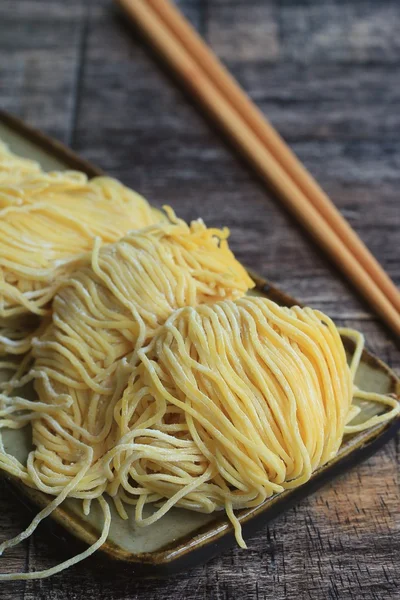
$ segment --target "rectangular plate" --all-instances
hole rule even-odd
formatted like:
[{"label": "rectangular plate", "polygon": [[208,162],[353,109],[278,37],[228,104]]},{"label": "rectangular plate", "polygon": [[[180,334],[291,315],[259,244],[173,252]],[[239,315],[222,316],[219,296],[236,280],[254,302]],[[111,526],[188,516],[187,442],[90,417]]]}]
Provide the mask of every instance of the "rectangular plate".
[{"label": "rectangular plate", "polygon": [[[152,526],[141,528],[135,526],[132,509],[126,522],[121,520],[111,505],[113,516],[109,537],[101,550],[111,557],[131,563],[133,573],[144,575],[165,575],[203,563],[235,544],[232,528],[223,512],[206,515],[182,509],[173,509]],[[314,473],[309,482],[295,489],[286,491],[266,501],[260,507],[238,511],[245,538],[265,525],[272,519],[334,477],[372,455],[400,429],[400,416],[383,425],[378,425],[364,432],[345,438],[338,454],[332,461]],[[90,177],[102,174],[100,170],[83,160],[61,144],[36,131],[9,114],[0,111],[0,137],[15,153],[37,160],[47,170],[72,168],[86,172]],[[102,518],[95,502],[89,517],[85,517],[77,500],[69,499],[52,514],[52,518],[79,539],[91,545],[98,537],[101,527]],[[400,395],[400,380],[383,362],[364,350],[355,382],[364,390]],[[31,448],[30,431],[26,428],[22,430],[5,430],[4,435],[5,448],[23,461]],[[251,273],[257,285],[255,293],[267,297],[281,305],[291,306],[298,303],[263,278]],[[27,487],[13,477],[5,475],[23,497],[41,508],[49,503],[49,496]],[[363,402],[360,418],[364,419],[382,410],[380,406]],[[343,340],[350,355],[354,346],[349,340]]]}]

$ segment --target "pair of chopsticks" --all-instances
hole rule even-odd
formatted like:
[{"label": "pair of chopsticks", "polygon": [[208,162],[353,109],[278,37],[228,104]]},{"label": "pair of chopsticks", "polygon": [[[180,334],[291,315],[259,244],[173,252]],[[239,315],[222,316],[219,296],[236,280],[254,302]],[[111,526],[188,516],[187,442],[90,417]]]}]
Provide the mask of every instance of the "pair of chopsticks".
[{"label": "pair of chopsticks", "polygon": [[119,5],[136,24],[193,95],[228,135],[248,161],[268,184],[272,186],[282,201],[342,271],[390,328],[400,337],[400,293],[393,282],[327,196],[268,121],[241,88],[173,3],[168,0],[115,0]]}]

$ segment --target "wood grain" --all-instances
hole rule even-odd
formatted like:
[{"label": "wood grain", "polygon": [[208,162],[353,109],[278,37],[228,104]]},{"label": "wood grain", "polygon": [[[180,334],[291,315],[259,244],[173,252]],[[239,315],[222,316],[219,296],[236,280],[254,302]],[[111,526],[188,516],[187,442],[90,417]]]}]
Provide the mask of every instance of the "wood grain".
[{"label": "wood grain", "polygon": [[[303,301],[325,310],[341,324],[359,327],[366,335],[370,349],[399,370],[400,354],[389,335],[294,223],[171,81],[131,30],[116,15],[110,0],[87,1],[39,0],[3,0],[0,4],[0,53],[5,57],[0,66],[0,104],[65,142],[113,175],[145,194],[153,204],[171,203],[180,215],[187,219],[201,214],[209,224],[226,224],[232,229],[232,246],[239,258]],[[400,12],[397,0],[181,0],[179,4],[315,175],[395,281],[400,284],[399,211],[400,161],[400,43],[399,38]],[[1,584],[0,597],[5,600],[160,599],[169,598],[262,600],[272,598],[381,600],[400,598],[400,540],[399,439],[386,446],[379,454],[300,504],[250,540],[248,552],[235,549],[200,568],[170,580],[133,580],[128,566],[109,565],[99,555],[48,581]],[[42,528],[27,545],[15,548],[1,558],[2,571],[44,568],[64,559],[74,550]],[[13,535],[29,521],[29,513],[0,488],[0,525],[4,539]]]}]

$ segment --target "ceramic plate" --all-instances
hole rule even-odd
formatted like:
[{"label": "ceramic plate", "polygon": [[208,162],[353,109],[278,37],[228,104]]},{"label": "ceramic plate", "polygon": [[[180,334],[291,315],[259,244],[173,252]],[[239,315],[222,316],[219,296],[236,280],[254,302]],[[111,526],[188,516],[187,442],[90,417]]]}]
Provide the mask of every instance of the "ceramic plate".
[{"label": "ceramic plate", "polygon": [[[113,558],[131,563],[133,573],[154,575],[167,574],[196,565],[210,559],[235,543],[231,525],[222,512],[205,515],[181,509],[173,509],[154,525],[139,529],[134,522],[132,510],[127,521],[121,520],[111,506],[113,517],[109,537],[101,550]],[[266,501],[257,508],[238,511],[245,539],[264,526],[272,519],[319,487],[324,483],[370,456],[392,437],[400,427],[400,416],[385,424],[377,426],[363,433],[346,437],[337,456],[331,462],[315,472],[309,482],[296,489],[286,491]],[[90,176],[101,174],[100,170],[75,155],[72,151],[27,126],[14,117],[0,112],[0,136],[14,152],[39,161],[45,169],[57,169],[74,168],[85,172]],[[80,502],[70,499],[53,513],[52,517],[73,535],[89,544],[93,543],[101,530],[102,517],[94,502],[90,517],[83,516]],[[364,351],[355,382],[364,390],[400,395],[400,381],[392,371],[377,358]],[[4,442],[8,451],[23,460],[31,449],[30,430],[4,431]],[[292,305],[297,302],[265,280],[252,273],[257,285],[255,293],[269,298],[282,305]],[[45,506],[49,501],[49,497],[42,493],[28,488],[12,477],[6,476],[12,485],[28,500],[37,506]],[[360,418],[375,414],[382,410],[380,406],[363,402]],[[344,340],[350,356],[352,351],[352,342]]]}]

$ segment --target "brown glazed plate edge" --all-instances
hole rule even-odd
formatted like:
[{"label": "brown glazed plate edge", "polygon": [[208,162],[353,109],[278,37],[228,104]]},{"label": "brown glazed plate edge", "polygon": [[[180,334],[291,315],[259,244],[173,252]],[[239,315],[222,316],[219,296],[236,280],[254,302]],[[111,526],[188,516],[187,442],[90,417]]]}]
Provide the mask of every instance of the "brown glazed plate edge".
[{"label": "brown glazed plate edge", "polygon": [[[133,575],[148,576],[164,576],[202,564],[236,544],[232,527],[222,513],[214,521],[200,528],[196,532],[183,537],[155,552],[131,554],[108,540],[101,549],[109,558],[130,563]],[[285,491],[253,509],[245,509],[238,512],[245,539],[256,533],[270,521],[325,484],[371,456],[396,435],[400,428],[400,415],[386,423],[375,426],[346,446],[346,451],[316,471],[308,482],[295,489]],[[0,109],[0,121],[13,131],[54,157],[60,160],[70,168],[83,171],[90,177],[102,175],[102,171],[77,155],[72,150],[41,132],[26,124],[18,118]],[[78,515],[67,511],[61,505],[51,514],[52,519],[74,536],[90,545],[97,539],[98,535],[92,526],[80,519]],[[275,287],[272,283],[254,273],[250,273],[256,283],[257,290],[280,305],[289,306],[297,304],[296,300]],[[13,476],[1,474],[24,499],[38,507],[45,507],[49,502],[49,497],[40,491],[28,488]],[[400,397],[400,380],[390,368],[374,355],[364,349],[362,360],[378,370],[387,374],[391,382],[391,394]],[[351,350],[352,342],[345,340],[345,345]]]}]

